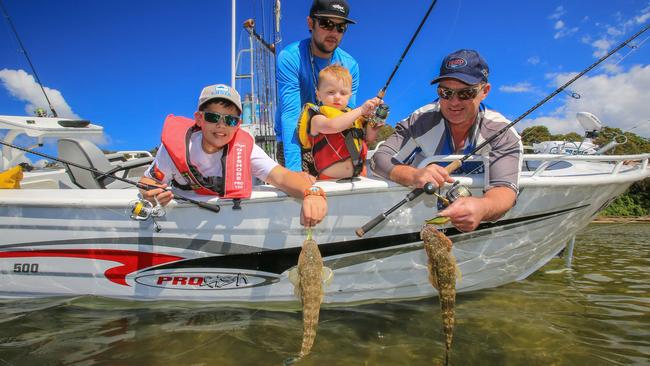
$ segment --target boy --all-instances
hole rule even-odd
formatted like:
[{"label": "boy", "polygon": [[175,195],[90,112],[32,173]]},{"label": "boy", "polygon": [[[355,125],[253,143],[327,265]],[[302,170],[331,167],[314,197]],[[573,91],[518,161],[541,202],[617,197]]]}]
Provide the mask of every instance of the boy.
[{"label": "boy", "polygon": [[351,110],[347,107],[348,101],[352,93],[352,78],[349,71],[341,65],[333,64],[320,71],[316,97],[324,105],[319,107],[309,103],[305,105],[299,123],[302,143],[306,147],[311,148],[316,168],[319,174],[317,179],[334,179],[349,178],[365,174],[365,162],[367,151],[366,141],[374,141],[381,125],[372,125],[366,121],[366,117],[371,117],[377,106],[381,105],[381,100],[377,97],[368,100],[359,107]]},{"label": "boy", "polygon": [[156,200],[163,206],[169,203],[173,196],[172,192],[166,189],[170,183],[173,187],[183,190],[192,190],[199,194],[210,195],[217,195],[224,198],[241,199],[250,197],[252,186],[252,176],[269,183],[296,198],[302,199],[301,224],[308,227],[318,224],[325,217],[327,206],[324,192],[318,187],[312,186],[310,181],[301,173],[289,171],[272,160],[259,146],[255,145],[252,136],[240,129],[242,108],[240,97],[236,90],[226,85],[219,84],[204,87],[199,98],[198,109],[194,114],[194,120],[182,117],[168,116],[163,129],[162,142],[154,161],[139,182],[161,187],[142,192],[144,198],[152,202]]}]

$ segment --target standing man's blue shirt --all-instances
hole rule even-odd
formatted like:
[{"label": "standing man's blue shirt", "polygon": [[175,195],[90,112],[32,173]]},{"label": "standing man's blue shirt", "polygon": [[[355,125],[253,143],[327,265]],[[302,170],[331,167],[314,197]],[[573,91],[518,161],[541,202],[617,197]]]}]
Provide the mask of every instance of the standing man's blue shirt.
[{"label": "standing man's blue shirt", "polygon": [[339,48],[336,48],[330,60],[311,56],[310,47],[311,38],[296,42],[287,46],[279,53],[277,61],[276,79],[278,86],[278,106],[276,115],[275,128],[277,142],[282,142],[284,147],[284,160],[286,168],[295,171],[302,171],[301,148],[296,131],[299,115],[304,104],[317,102],[315,92],[319,71],[332,63],[339,63],[350,71],[352,78],[352,94],[349,103],[352,108],[356,105],[356,94],[359,83],[359,69],[356,60],[346,52]]}]

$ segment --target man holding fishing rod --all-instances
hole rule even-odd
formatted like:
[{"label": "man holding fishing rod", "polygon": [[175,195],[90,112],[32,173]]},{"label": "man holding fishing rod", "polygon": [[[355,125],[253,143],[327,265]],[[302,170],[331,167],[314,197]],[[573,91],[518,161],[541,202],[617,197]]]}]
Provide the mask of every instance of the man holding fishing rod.
[{"label": "man holding fishing rod", "polygon": [[[427,157],[436,155],[467,154],[510,122],[499,113],[486,108],[482,103],[489,93],[491,86],[488,81],[489,69],[485,60],[476,51],[461,49],[445,57],[440,68],[440,75],[430,83],[438,83],[437,92],[439,99],[422,107],[397,124],[394,133],[381,145],[373,156],[371,165],[374,173],[406,186],[421,188],[430,182],[439,187],[454,181],[442,165],[434,164],[423,167],[417,167]],[[462,197],[438,214],[450,218],[452,223],[461,231],[471,231],[477,228],[481,221],[498,219],[512,207],[516,200],[523,148],[520,137],[512,127],[475,153],[489,157],[489,185],[483,197]],[[475,162],[466,162],[456,171],[465,174],[482,172],[482,167]]]},{"label": "man holding fishing rod", "polygon": [[307,171],[316,177],[318,173],[313,165],[313,159],[309,151],[303,151],[296,131],[300,113],[306,103],[317,104],[316,91],[319,72],[330,64],[339,63],[350,71],[352,78],[352,95],[349,101],[350,106],[354,107],[356,103],[356,94],[359,84],[359,69],[356,60],[350,55],[338,47],[349,25],[356,23],[348,18],[350,9],[346,0],[314,0],[307,18],[308,28],[311,34],[310,38],[290,44],[278,53],[276,76],[278,88],[278,105],[275,122],[275,130],[277,142],[277,160],[285,167],[294,171]]}]

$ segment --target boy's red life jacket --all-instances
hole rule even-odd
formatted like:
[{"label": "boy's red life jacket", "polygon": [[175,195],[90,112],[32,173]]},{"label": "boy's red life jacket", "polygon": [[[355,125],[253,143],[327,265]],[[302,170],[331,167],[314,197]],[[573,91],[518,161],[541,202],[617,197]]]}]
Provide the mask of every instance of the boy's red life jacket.
[{"label": "boy's red life jacket", "polygon": [[182,185],[175,181],[173,183],[175,187],[186,190],[194,190],[197,194],[208,195],[216,195],[223,198],[234,199],[249,198],[252,190],[251,159],[252,150],[255,142],[252,136],[239,128],[229,143],[223,148],[222,163],[222,177],[204,177],[190,161],[189,150],[189,143],[192,133],[200,130],[193,119],[180,116],[169,115],[165,120],[162,135],[162,142],[176,168],[189,184]]}]

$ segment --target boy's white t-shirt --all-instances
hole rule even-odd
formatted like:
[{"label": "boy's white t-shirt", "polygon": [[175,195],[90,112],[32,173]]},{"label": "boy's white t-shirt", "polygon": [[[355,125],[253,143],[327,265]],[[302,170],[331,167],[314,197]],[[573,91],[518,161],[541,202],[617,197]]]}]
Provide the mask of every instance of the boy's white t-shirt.
[{"label": "boy's white t-shirt", "polygon": [[[190,161],[199,171],[205,177],[213,176],[218,177],[222,176],[222,164],[221,160],[223,153],[223,149],[211,154],[204,152],[201,145],[202,137],[202,132],[198,131],[191,135],[189,143],[189,151]],[[150,167],[145,172],[145,176],[165,184],[169,184],[172,180],[176,180],[180,184],[190,184],[180,174],[169,155],[164,146],[161,144],[156,156]],[[265,181],[272,169],[279,164],[268,156],[259,146],[254,145],[251,155],[251,174],[262,181]],[[154,177],[153,169],[156,169],[165,176],[160,179]]]}]

